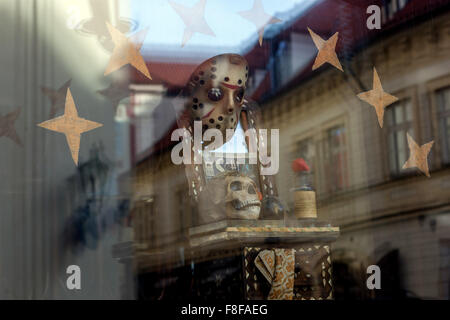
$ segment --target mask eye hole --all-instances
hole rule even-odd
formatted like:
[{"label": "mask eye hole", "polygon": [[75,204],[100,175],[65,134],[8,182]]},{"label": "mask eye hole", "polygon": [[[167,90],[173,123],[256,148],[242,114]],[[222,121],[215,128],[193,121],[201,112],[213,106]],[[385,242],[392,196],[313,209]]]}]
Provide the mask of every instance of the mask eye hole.
[{"label": "mask eye hole", "polygon": [[208,98],[212,101],[216,102],[222,99],[223,97],[223,93],[221,89],[219,88],[211,88],[208,92]]},{"label": "mask eye hole", "polygon": [[249,194],[256,194],[256,191],[253,185],[250,184],[248,187],[248,190],[247,190]]},{"label": "mask eye hole", "polygon": [[240,88],[240,89],[236,91],[235,96],[235,100],[240,103],[241,102],[242,102],[244,95],[245,92],[243,88]]},{"label": "mask eye hole", "polygon": [[240,191],[242,189],[242,185],[240,181],[232,181],[230,185],[230,189],[233,191]]}]

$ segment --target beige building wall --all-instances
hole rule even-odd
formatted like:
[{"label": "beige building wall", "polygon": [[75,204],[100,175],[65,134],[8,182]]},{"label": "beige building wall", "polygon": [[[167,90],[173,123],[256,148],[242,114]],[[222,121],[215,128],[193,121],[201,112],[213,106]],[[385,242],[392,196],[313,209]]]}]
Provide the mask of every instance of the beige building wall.
[{"label": "beige building wall", "polygon": [[[298,142],[311,137],[316,147],[316,158],[313,164],[322,169],[316,170],[315,184],[318,194],[318,212],[320,218],[327,219],[341,227],[342,235],[333,246],[335,252],[345,251],[366,266],[374,263],[392,248],[400,250],[401,278],[404,288],[421,297],[438,298],[448,298],[448,292],[444,289],[449,280],[440,278],[439,262],[449,258],[441,253],[442,248],[441,242],[450,237],[448,224],[450,171],[440,166],[440,142],[434,95],[434,90],[450,85],[450,16],[446,14],[435,19],[433,23],[425,22],[375,42],[367,49],[356,54],[351,66],[359,80],[334,68],[319,69],[308,79],[292,90],[267,102],[263,107],[264,128],[280,128],[280,172],[276,178],[281,198],[292,206],[292,188],[295,182],[290,163],[295,157]],[[357,93],[372,89],[373,66],[377,68],[384,90],[402,99],[411,98],[413,113],[412,137],[421,145],[434,139],[435,143],[429,160],[432,171],[430,179],[419,173],[414,172],[407,177],[395,179],[390,177],[388,157],[386,115],[384,129],[379,128],[374,108],[358,99]],[[324,159],[323,152],[326,130],[336,125],[343,125],[345,130],[348,176],[348,186],[342,191],[327,194],[327,180],[323,171]],[[437,227],[429,229],[430,220]],[[365,88],[358,86],[358,80],[364,84]]]}]

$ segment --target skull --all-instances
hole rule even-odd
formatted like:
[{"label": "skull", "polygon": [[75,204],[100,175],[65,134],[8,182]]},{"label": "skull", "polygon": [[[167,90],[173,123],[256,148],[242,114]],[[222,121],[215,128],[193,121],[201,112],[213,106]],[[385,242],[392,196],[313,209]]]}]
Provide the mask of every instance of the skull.
[{"label": "skull", "polygon": [[[193,73],[188,87],[189,99],[187,106],[191,111],[192,121],[202,121],[202,134],[208,129],[212,128],[220,130],[225,144],[226,141],[226,129],[231,129],[234,131],[238,123],[248,77],[248,65],[246,61],[242,56],[235,54],[222,54],[209,59],[202,63]],[[208,143],[209,142],[205,142],[205,147]]]},{"label": "skull", "polygon": [[227,193],[224,202],[226,207],[227,217],[234,219],[258,219],[260,212],[260,208],[261,204],[255,182],[247,176],[234,176],[232,175],[225,178],[225,183],[227,186]]}]

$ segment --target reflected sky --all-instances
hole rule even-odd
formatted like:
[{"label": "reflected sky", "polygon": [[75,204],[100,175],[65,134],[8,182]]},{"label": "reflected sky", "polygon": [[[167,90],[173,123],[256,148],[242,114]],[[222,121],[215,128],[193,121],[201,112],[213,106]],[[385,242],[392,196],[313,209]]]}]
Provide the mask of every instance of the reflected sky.
[{"label": "reflected sky", "polygon": [[[149,30],[142,49],[145,53],[150,54],[165,51],[170,48],[174,49],[174,55],[181,56],[192,51],[207,50],[209,54],[215,54],[227,50],[233,52],[242,52],[247,47],[254,45],[258,40],[256,26],[242,17],[237,13],[252,9],[254,0],[207,0],[205,10],[205,20],[216,36],[195,33],[183,48],[181,46],[185,25],[183,21],[167,0],[154,0],[150,1],[134,0],[131,4],[132,19],[138,21],[140,29],[148,26]],[[317,0],[262,0],[265,12],[284,21],[277,27],[285,27],[293,17],[297,16]],[[174,2],[187,7],[192,7],[200,0],[173,0]]]},{"label": "reflected sky", "polygon": [[213,152],[223,153],[230,154],[241,154],[248,153],[248,149],[246,145],[245,138],[244,130],[243,129],[240,122],[239,122],[236,128],[235,133],[231,139],[220,147],[212,151]]}]

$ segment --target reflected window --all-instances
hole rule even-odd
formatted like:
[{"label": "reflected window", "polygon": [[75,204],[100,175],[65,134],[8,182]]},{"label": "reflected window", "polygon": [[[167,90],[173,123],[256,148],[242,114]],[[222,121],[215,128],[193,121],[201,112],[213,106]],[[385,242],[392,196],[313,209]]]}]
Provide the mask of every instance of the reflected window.
[{"label": "reflected window", "polygon": [[155,201],[154,197],[150,197],[140,201],[137,203],[133,213],[134,226],[135,234],[135,238],[138,243],[145,244],[151,247],[155,246],[156,239],[155,210]]},{"label": "reflected window", "polygon": [[450,87],[447,87],[436,92],[437,97],[438,111],[438,116],[440,132],[440,136],[442,143],[442,158],[444,164],[450,164]]},{"label": "reflected window", "polygon": [[389,20],[393,18],[395,14],[406,6],[410,0],[385,0],[383,5],[384,11],[384,17],[386,17],[383,22],[386,22],[386,18]]},{"label": "reflected window", "polygon": [[440,280],[439,283],[440,299],[450,299],[450,280],[449,282],[450,276],[450,239],[440,240],[440,246],[439,265],[440,263],[439,270],[439,276]]},{"label": "reflected window", "polygon": [[189,193],[188,188],[182,188],[177,191],[176,195],[178,208],[179,228],[180,240],[188,240],[189,228],[198,225],[198,215],[196,206],[192,202],[188,195]]},{"label": "reflected window", "polygon": [[385,115],[387,122],[387,136],[389,160],[389,168],[391,176],[396,176],[400,174],[403,166],[409,156],[409,150],[407,142],[407,133],[414,137],[414,131],[412,125],[412,104],[410,99],[404,99],[388,107]]},{"label": "reflected window", "polygon": [[[132,134],[131,138],[132,142],[133,153],[132,157],[136,158],[154,145],[154,143],[160,140],[162,132],[166,132],[171,124],[167,124],[167,119],[161,117],[170,113],[166,112],[162,115],[157,112],[157,108],[162,102],[162,98],[165,92],[163,85],[140,85],[134,84],[130,86],[130,90],[132,90],[132,96],[130,100],[130,113],[132,129]],[[161,127],[161,124],[166,125]]]},{"label": "reflected window", "polygon": [[327,130],[326,135],[326,140],[324,154],[325,158],[324,165],[324,173],[325,187],[328,192],[334,192],[341,191],[347,188],[348,184],[348,177],[347,160],[346,131],[344,125],[339,125]]}]

